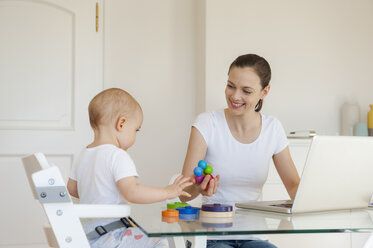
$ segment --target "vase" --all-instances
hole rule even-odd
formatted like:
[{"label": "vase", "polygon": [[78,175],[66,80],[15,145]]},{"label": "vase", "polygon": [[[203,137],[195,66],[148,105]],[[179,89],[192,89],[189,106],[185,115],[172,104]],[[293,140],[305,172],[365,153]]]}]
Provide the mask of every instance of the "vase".
[{"label": "vase", "polygon": [[368,124],[368,132],[369,136],[373,136],[373,104],[371,105],[370,106],[370,112],[369,110],[367,120]]},{"label": "vase", "polygon": [[368,136],[368,131],[367,124],[363,122],[359,122],[355,125],[354,132],[354,136]]},{"label": "vase", "polygon": [[346,136],[352,136],[354,133],[354,128],[356,124],[360,121],[360,110],[359,105],[355,102],[347,102],[342,105],[341,112],[341,135]]}]

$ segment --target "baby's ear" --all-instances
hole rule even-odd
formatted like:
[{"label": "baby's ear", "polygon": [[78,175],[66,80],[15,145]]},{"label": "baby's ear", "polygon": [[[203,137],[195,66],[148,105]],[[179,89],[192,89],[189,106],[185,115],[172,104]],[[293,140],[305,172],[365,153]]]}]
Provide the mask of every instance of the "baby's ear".
[{"label": "baby's ear", "polygon": [[119,118],[116,125],[116,129],[119,131],[123,129],[126,121],[126,118],[123,116]]}]

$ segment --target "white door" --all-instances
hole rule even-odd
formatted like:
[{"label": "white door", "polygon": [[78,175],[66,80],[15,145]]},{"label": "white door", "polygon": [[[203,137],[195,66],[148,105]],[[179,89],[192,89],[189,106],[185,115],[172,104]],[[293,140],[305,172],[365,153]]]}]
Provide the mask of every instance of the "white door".
[{"label": "white door", "polygon": [[75,153],[91,140],[91,132],[88,120],[87,106],[91,98],[103,88],[102,75],[102,21],[97,33],[96,28],[96,0],[0,0],[0,192],[0,247],[43,247],[46,241],[42,227],[48,222],[39,203],[33,199],[20,159],[24,155],[36,152],[43,152],[51,162],[59,166],[66,179]]}]

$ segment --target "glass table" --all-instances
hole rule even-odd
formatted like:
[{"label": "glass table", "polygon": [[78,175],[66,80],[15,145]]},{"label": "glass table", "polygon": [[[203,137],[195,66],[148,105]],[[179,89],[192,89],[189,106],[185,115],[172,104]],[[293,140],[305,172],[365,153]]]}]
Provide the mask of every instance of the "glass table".
[{"label": "glass table", "polygon": [[130,219],[150,237],[172,237],[176,247],[185,247],[183,236],[194,236],[194,247],[205,247],[207,236],[232,236],[228,238],[233,240],[235,235],[279,234],[284,233],[320,233],[355,232],[373,232],[373,209],[348,210],[288,215],[290,214],[280,214],[263,211],[251,210],[236,208],[233,218],[201,218],[197,220],[179,220],[173,223],[168,223],[162,220],[161,211],[166,209],[166,203],[158,204],[140,205],[133,205],[131,211]]}]

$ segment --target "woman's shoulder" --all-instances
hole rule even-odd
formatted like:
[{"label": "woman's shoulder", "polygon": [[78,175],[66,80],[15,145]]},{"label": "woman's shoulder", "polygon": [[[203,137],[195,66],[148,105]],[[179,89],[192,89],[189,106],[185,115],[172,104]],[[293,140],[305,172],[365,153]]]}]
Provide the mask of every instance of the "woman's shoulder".
[{"label": "woman's shoulder", "polygon": [[281,127],[282,125],[278,118],[275,118],[277,117],[271,115],[267,115],[261,114],[262,116],[262,121],[264,126],[269,127],[279,127],[279,126]]},{"label": "woman's shoulder", "polygon": [[224,110],[216,110],[218,111],[214,111],[204,112],[199,114],[196,119],[196,123],[208,123],[212,124],[223,121],[224,119]]},{"label": "woman's shoulder", "polygon": [[224,117],[224,111],[223,109],[221,110],[211,111],[203,112],[199,114],[198,113],[197,119],[201,118],[202,119],[207,119],[214,120],[219,119],[223,117]]}]

